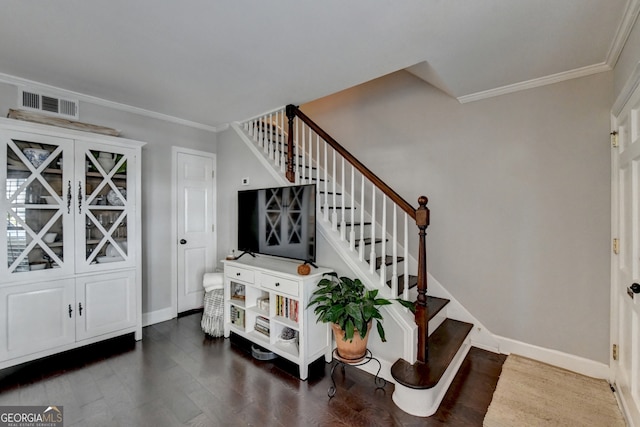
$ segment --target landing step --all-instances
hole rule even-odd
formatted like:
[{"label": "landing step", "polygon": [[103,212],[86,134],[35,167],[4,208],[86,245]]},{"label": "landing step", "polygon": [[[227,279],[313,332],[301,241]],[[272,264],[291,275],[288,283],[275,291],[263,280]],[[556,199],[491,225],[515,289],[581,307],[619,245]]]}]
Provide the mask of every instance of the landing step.
[{"label": "landing step", "polygon": [[462,345],[473,326],[472,324],[451,319],[446,319],[429,337],[428,342],[429,350],[428,363],[417,362],[412,365],[402,359],[400,359],[394,363],[391,369],[391,374],[398,383],[404,386],[415,389],[430,389],[437,385],[447,368]]},{"label": "landing step", "polygon": [[428,320],[430,320],[438,314],[450,301],[449,299],[439,298],[437,297],[427,296],[427,304]]}]

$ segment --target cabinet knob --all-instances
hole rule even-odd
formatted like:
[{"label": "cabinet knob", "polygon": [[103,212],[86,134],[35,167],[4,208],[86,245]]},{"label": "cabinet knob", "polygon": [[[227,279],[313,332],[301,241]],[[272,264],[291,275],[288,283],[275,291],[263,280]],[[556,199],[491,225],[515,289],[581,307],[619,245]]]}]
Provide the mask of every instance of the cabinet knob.
[{"label": "cabinet knob", "polygon": [[237,277],[241,276],[241,274],[242,273],[238,272],[236,274]]},{"label": "cabinet knob", "polygon": [[280,285],[279,281],[278,283],[277,281],[275,284],[276,287],[279,287]]},{"label": "cabinet knob", "polygon": [[188,242],[184,239],[180,239],[179,243],[183,245],[187,243]]}]

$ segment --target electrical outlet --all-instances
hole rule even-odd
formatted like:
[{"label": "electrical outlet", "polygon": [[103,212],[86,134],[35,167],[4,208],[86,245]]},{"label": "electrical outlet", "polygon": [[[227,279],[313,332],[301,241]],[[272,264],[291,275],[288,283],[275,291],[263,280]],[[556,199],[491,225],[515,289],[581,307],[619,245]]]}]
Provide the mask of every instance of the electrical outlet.
[{"label": "electrical outlet", "polygon": [[250,182],[249,177],[244,177],[243,179],[242,177],[241,184],[244,186],[249,185]]}]

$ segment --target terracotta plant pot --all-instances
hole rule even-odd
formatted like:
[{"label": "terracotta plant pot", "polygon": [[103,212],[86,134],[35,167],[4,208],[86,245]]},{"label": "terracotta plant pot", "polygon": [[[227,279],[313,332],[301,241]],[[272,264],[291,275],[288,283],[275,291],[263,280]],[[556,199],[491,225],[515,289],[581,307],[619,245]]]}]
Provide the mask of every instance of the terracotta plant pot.
[{"label": "terracotta plant pot", "polygon": [[362,339],[357,328],[354,332],[353,340],[344,340],[345,331],[341,327],[333,323],[331,323],[336,343],[337,351],[337,355],[339,359],[347,363],[357,363],[362,361],[365,357],[368,339],[371,332],[372,321],[368,322],[368,328],[367,333],[364,339]]}]

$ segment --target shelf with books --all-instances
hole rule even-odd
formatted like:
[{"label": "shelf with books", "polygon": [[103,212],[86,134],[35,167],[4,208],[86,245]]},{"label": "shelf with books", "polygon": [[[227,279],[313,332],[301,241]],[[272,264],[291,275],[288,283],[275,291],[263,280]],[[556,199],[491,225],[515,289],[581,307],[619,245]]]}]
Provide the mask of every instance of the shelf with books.
[{"label": "shelf with books", "polygon": [[280,318],[285,318],[289,320],[294,323],[297,323],[299,318],[299,301],[295,299],[290,298],[277,294],[276,293],[274,300],[274,309],[273,311],[274,315]]}]

